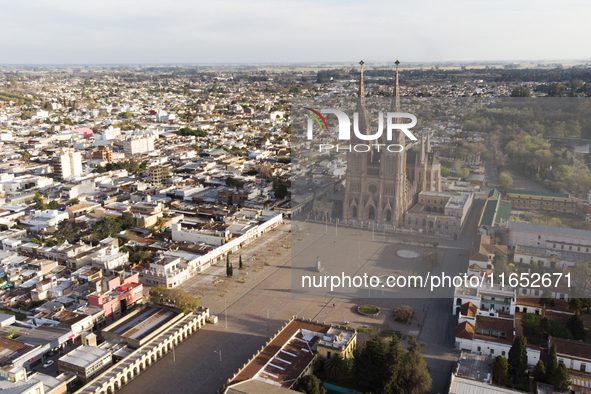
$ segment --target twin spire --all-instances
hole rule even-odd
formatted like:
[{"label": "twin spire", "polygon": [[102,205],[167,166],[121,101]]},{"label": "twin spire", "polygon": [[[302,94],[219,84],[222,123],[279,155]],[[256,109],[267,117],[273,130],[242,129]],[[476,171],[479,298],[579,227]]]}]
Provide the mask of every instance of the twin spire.
[{"label": "twin spire", "polygon": [[[394,111],[399,112],[400,108],[400,102],[399,97],[400,99],[399,82],[399,65],[400,63],[397,59],[395,62],[396,66],[395,79],[394,93],[392,105]],[[364,62],[362,59],[359,63],[360,65],[360,80],[358,96],[360,99],[365,97],[363,68]]]},{"label": "twin spire", "polygon": [[[362,60],[359,62],[360,66],[360,77],[357,108],[360,117],[359,120],[359,130],[362,130],[362,133],[367,134],[367,124],[365,106],[365,99],[364,78],[363,69],[364,61]],[[399,66],[400,62],[396,60],[395,84],[394,89],[394,95],[392,99],[391,108],[391,112],[401,112],[400,100],[399,79]],[[400,132],[400,138],[404,138]]]}]

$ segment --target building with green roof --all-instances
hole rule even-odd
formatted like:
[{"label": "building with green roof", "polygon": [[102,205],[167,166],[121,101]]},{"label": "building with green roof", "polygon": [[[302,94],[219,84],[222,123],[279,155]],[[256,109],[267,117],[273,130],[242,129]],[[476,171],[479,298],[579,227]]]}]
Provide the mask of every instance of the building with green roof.
[{"label": "building with green roof", "polygon": [[509,220],[512,204],[506,201],[502,201],[500,192],[496,189],[492,189],[489,194],[482,212],[479,223],[479,227],[484,227],[490,230],[498,226],[501,219]]},{"label": "building with green roof", "polygon": [[513,209],[524,210],[542,210],[575,214],[576,202],[569,194],[563,193],[555,193],[534,191],[507,189],[501,189],[500,191],[503,199],[511,203],[513,208]]}]

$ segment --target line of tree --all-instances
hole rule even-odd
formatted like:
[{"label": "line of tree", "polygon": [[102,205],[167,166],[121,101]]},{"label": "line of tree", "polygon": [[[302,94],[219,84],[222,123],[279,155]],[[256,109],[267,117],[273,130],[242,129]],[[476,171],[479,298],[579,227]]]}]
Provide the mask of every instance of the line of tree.
[{"label": "line of tree", "polygon": [[140,172],[145,171],[147,167],[147,162],[138,163],[135,159],[130,159],[130,160],[118,162],[108,163],[104,166],[97,167],[96,172],[99,173],[104,173],[110,171],[115,171],[123,169],[127,171],[128,173],[133,174]]},{"label": "line of tree", "polygon": [[206,131],[202,130],[195,130],[188,127],[183,127],[177,131],[177,134],[181,136],[188,136],[205,137],[208,135]]},{"label": "line of tree", "polygon": [[[493,375],[492,379],[493,383],[502,386],[507,386],[511,375],[522,379],[526,375],[528,358],[527,353],[527,339],[523,336],[517,336],[508,354],[508,360],[501,356],[497,356],[493,364]],[[571,383],[569,371],[564,363],[558,363],[557,358],[557,348],[554,344],[550,349],[548,355],[548,364],[546,367],[540,359],[532,371],[532,375],[536,381],[551,384],[557,392],[563,392],[569,389]]]}]

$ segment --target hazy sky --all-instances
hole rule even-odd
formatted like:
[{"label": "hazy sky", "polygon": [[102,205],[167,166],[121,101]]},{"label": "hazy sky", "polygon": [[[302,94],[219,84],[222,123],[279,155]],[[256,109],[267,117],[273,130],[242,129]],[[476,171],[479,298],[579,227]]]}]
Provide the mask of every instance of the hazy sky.
[{"label": "hazy sky", "polygon": [[229,1],[141,0],[22,0],[2,2],[0,30],[0,64],[240,63],[311,62],[390,61],[398,59],[407,62],[434,61],[590,59],[591,55],[589,24],[591,17],[591,2],[587,0],[573,1],[521,0],[457,0],[437,1],[415,0],[364,1],[328,0],[324,1],[236,0]]}]

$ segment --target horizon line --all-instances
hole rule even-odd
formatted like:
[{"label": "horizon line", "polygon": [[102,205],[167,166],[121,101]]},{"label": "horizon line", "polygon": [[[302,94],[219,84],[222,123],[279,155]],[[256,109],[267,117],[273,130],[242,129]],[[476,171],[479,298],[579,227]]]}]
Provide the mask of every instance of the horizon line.
[{"label": "horizon line", "polygon": [[[222,66],[258,66],[279,65],[283,66],[304,65],[339,65],[356,64],[358,61],[316,61],[312,62],[247,62],[243,63],[237,62],[211,62],[207,63],[189,62],[174,62],[168,63],[164,62],[114,63],[0,63],[0,68],[17,67],[93,67],[120,66]],[[584,58],[582,59],[533,59],[529,60],[525,59],[505,60],[474,60],[426,61],[415,61],[401,62],[401,64],[412,65],[419,65],[423,64],[434,65],[467,64],[465,65],[480,64],[484,65],[491,64],[537,63],[570,62],[591,63],[591,58]],[[378,61],[366,61],[365,64],[395,64],[395,60],[391,61]]]}]

